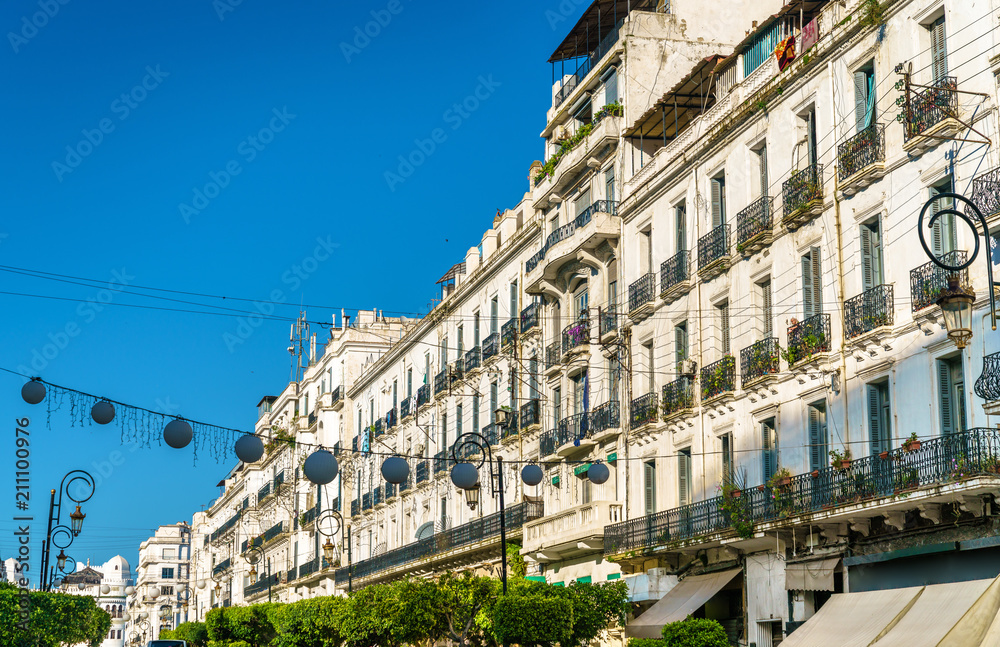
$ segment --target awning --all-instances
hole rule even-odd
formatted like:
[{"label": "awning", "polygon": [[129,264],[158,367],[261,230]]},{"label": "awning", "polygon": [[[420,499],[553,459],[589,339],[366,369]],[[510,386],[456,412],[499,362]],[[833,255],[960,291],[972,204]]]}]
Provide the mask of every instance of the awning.
[{"label": "awning", "polygon": [[923,587],[909,588],[833,595],[818,612],[782,642],[782,647],[843,647],[847,645],[867,646],[888,626],[899,620],[920,593]]},{"label": "awning", "polygon": [[834,591],[834,572],[840,561],[839,557],[802,563],[785,564],[785,589],[791,591],[799,590],[804,591]]},{"label": "awning", "polygon": [[741,573],[741,569],[732,569],[714,573],[687,577],[681,581],[663,597],[642,614],[626,625],[626,636],[638,638],[662,638],[662,627],[667,623],[683,620],[692,614],[723,588],[737,575]]}]

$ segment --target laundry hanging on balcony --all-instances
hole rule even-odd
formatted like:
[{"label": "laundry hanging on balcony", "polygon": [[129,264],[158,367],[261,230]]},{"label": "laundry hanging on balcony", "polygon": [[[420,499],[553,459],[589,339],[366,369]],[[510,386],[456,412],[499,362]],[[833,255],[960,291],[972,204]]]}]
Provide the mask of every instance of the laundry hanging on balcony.
[{"label": "laundry hanging on balcony", "polygon": [[779,42],[774,50],[774,54],[778,62],[779,71],[783,71],[796,57],[795,48],[795,40],[794,36],[789,36]]}]

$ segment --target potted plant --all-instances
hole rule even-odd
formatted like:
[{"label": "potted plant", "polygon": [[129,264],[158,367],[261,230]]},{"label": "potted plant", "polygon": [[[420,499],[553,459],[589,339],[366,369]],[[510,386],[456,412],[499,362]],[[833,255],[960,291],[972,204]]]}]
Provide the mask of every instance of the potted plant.
[{"label": "potted plant", "polygon": [[768,486],[773,489],[786,487],[790,485],[792,476],[790,472],[785,466],[776,471],[768,482]]},{"label": "potted plant", "polygon": [[723,475],[720,486],[722,493],[721,509],[725,512],[730,524],[740,537],[745,539],[754,536],[754,524],[750,502],[747,498],[741,498],[742,491],[745,489],[746,475],[744,470],[733,470]]},{"label": "potted plant", "polygon": [[831,459],[831,464],[835,469],[842,470],[849,468],[852,460],[851,452],[849,448],[845,448],[842,452],[836,449],[830,451],[829,455]]},{"label": "potted plant", "polygon": [[921,441],[917,438],[916,432],[912,432],[910,436],[903,442],[902,446],[905,451],[909,453],[920,449],[921,445]]},{"label": "potted plant", "polygon": [[889,452],[887,451],[884,451],[880,452],[879,457],[884,460],[888,460],[889,456]]}]

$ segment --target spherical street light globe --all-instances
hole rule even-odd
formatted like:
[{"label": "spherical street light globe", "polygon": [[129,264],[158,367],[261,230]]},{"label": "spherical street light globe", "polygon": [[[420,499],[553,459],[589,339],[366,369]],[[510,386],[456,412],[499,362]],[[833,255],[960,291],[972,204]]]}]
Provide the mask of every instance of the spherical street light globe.
[{"label": "spherical street light globe", "polygon": [[193,436],[193,432],[189,423],[181,419],[174,419],[165,426],[163,434],[164,440],[169,446],[176,449],[180,449],[186,447],[191,441]]},{"label": "spherical street light globe", "polygon": [[261,458],[264,452],[264,446],[260,438],[254,435],[247,435],[241,437],[235,444],[234,449],[237,456],[242,463],[251,463],[255,462]]},{"label": "spherical street light globe", "polygon": [[536,464],[529,464],[524,467],[521,472],[522,481],[529,486],[534,486],[539,484],[544,478],[543,470]]},{"label": "spherical street light globe", "polygon": [[124,591],[126,595],[126,596],[130,596],[134,594],[135,593],[135,589],[133,586],[129,585],[130,586],[126,586]]},{"label": "spherical street light globe", "polygon": [[106,595],[110,593],[111,589],[110,585],[106,584],[102,584],[100,588],[102,594]]},{"label": "spherical street light globe", "polygon": [[596,462],[591,465],[588,470],[588,477],[590,481],[596,484],[603,484],[609,479],[610,471],[604,462]]},{"label": "spherical street light globe", "polygon": [[43,383],[37,380],[33,380],[23,385],[21,393],[23,400],[29,404],[39,404],[45,397],[46,393],[46,389]]},{"label": "spherical street light globe", "polygon": [[150,597],[157,598],[161,595],[161,591],[158,587],[154,586],[149,589],[149,593]]},{"label": "spherical street light globe", "polygon": [[337,461],[333,454],[326,450],[321,449],[314,452],[308,456],[303,464],[303,471],[307,479],[315,484],[324,485],[328,484],[334,480],[338,474],[339,468]]},{"label": "spherical street light globe", "polygon": [[409,472],[409,466],[407,462],[404,458],[397,456],[389,456],[383,463],[381,467],[381,473],[386,482],[397,485],[405,482]]},{"label": "spherical street light globe", "polygon": [[92,408],[92,419],[97,423],[101,425],[109,424],[115,418],[115,409],[111,402],[104,400],[102,400],[95,403]]},{"label": "spherical street light globe", "polygon": [[451,479],[454,485],[464,490],[472,489],[479,483],[479,474],[477,468],[470,463],[458,463],[451,469]]}]

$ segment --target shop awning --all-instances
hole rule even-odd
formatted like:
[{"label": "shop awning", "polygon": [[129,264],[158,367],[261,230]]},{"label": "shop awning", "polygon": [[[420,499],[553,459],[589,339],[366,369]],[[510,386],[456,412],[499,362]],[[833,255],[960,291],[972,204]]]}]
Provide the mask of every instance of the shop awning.
[{"label": "shop awning", "polygon": [[842,647],[846,645],[867,646],[889,626],[902,617],[921,592],[923,587],[909,588],[833,595],[817,613],[782,642],[782,647]]},{"label": "shop awning", "polygon": [[661,628],[668,623],[683,620],[692,614],[723,588],[737,575],[741,573],[741,569],[733,569],[714,573],[692,576],[683,579],[663,597],[642,614],[626,625],[626,633],[628,637],[657,639],[662,637]]},{"label": "shop awning", "polygon": [[802,563],[785,564],[785,589],[791,591],[834,591],[834,572],[840,561],[839,557]]}]

